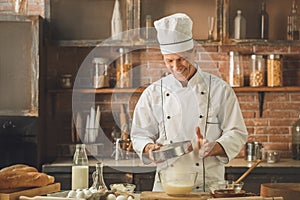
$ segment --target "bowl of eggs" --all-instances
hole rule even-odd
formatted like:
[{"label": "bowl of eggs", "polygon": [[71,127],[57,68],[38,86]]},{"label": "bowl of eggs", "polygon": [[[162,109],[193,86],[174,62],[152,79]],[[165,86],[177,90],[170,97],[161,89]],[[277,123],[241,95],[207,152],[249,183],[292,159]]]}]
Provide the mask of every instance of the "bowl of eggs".
[{"label": "bowl of eggs", "polygon": [[118,183],[114,184],[110,184],[110,189],[113,191],[115,191],[119,193],[133,193],[136,187],[136,185],[129,183]]}]

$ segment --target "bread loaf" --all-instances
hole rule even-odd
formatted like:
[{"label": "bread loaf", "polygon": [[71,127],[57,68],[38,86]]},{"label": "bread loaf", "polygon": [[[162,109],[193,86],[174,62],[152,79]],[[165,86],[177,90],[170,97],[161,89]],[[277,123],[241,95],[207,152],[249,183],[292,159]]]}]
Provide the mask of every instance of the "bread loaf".
[{"label": "bread loaf", "polygon": [[0,189],[8,189],[25,188],[36,187],[40,187],[48,185],[52,183],[54,183],[54,177],[48,175],[44,173],[40,173],[36,168],[21,164],[11,166],[7,167],[0,170]]}]

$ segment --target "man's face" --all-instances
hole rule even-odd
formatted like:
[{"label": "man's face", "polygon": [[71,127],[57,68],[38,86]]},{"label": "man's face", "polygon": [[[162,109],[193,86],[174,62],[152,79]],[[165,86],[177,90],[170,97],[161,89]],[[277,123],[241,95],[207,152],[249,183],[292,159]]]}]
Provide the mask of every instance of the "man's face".
[{"label": "man's face", "polygon": [[172,73],[176,79],[182,82],[184,81],[188,81],[194,74],[196,70],[196,68],[190,63],[194,61],[193,53],[191,52],[183,52],[185,53],[171,54],[165,54],[163,55],[164,59],[164,61],[170,73]]}]

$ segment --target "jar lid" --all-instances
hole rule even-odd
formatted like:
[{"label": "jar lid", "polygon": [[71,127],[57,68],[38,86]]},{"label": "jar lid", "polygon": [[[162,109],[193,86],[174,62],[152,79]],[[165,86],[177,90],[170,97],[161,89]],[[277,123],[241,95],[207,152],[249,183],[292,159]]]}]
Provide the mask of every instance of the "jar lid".
[{"label": "jar lid", "polygon": [[229,55],[231,56],[235,56],[239,55],[239,52],[229,51]]},{"label": "jar lid", "polygon": [[262,59],[263,57],[263,55],[259,55],[253,54],[251,55],[251,59],[255,60],[258,59]]},{"label": "jar lid", "polygon": [[268,55],[268,58],[271,59],[280,59],[281,57],[281,55],[275,54],[272,54]]},{"label": "jar lid", "polygon": [[61,78],[72,78],[72,74],[63,74],[59,76],[63,77]]},{"label": "jar lid", "polygon": [[96,57],[93,59],[93,63],[98,64],[106,64],[108,61],[108,59],[100,57]]}]

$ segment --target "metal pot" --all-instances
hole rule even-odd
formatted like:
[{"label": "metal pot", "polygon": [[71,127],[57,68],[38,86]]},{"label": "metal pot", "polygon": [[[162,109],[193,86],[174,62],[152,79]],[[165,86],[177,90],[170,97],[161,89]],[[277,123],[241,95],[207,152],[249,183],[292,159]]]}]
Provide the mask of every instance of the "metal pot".
[{"label": "metal pot", "polygon": [[262,157],[262,143],[256,142],[248,142],[247,144],[246,142],[245,153],[245,160],[250,161],[255,161],[259,159],[262,159],[263,155]]}]

